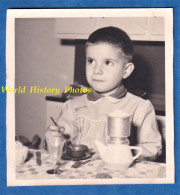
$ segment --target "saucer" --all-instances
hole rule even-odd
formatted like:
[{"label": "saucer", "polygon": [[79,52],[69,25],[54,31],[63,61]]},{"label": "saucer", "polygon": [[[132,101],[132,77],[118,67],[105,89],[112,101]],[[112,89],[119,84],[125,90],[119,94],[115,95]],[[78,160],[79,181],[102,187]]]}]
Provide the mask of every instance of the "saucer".
[{"label": "saucer", "polygon": [[91,156],[95,153],[90,152],[92,153],[86,153],[85,156],[81,157],[73,158],[75,157],[68,156],[70,155],[66,152],[62,154],[61,158],[64,160],[69,160],[76,161],[89,159],[91,157],[93,157]]}]

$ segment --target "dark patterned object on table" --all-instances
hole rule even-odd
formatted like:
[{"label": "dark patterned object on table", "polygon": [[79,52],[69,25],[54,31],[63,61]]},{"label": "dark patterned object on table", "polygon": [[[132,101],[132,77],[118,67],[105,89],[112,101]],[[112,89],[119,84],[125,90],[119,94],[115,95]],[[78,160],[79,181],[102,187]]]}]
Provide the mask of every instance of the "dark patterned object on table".
[{"label": "dark patterned object on table", "polygon": [[106,179],[112,178],[112,176],[110,174],[106,173],[98,173],[96,176],[97,179],[101,178]]},{"label": "dark patterned object on table", "polygon": [[21,136],[16,137],[16,140],[21,142],[24,146],[26,146],[30,149],[39,149],[40,144],[41,142],[41,138],[37,135],[34,136],[32,140],[33,141],[28,141],[30,140],[25,137],[26,136],[19,135]]}]

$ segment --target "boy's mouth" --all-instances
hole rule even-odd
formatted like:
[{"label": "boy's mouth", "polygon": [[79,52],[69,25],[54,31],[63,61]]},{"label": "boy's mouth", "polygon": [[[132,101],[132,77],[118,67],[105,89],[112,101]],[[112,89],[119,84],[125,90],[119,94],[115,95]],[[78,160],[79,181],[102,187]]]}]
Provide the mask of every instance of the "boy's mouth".
[{"label": "boy's mouth", "polygon": [[93,81],[98,82],[105,82],[105,81],[98,79],[92,79]]}]

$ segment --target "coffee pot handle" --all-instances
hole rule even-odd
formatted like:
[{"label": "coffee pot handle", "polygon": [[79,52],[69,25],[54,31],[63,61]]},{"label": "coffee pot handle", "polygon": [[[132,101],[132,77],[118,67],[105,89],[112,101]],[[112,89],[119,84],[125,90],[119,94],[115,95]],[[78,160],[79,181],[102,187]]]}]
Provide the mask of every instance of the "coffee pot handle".
[{"label": "coffee pot handle", "polygon": [[130,149],[139,150],[137,154],[134,156],[133,155],[133,160],[137,159],[141,154],[142,152],[142,148],[137,146],[130,146]]}]

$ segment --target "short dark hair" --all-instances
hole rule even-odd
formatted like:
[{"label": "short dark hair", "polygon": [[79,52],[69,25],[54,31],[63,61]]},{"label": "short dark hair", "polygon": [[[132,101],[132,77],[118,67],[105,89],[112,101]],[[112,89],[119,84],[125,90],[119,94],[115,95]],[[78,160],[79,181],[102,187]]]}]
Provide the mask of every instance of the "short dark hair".
[{"label": "short dark hair", "polygon": [[125,56],[123,56],[129,60],[127,61],[131,61],[133,56],[134,51],[133,46],[133,44],[131,40],[125,31],[122,30],[116,27],[110,26],[108,27],[106,27],[98,29],[91,34],[88,39],[86,44],[86,48],[89,44],[108,43],[111,44],[121,49],[121,50]]}]

